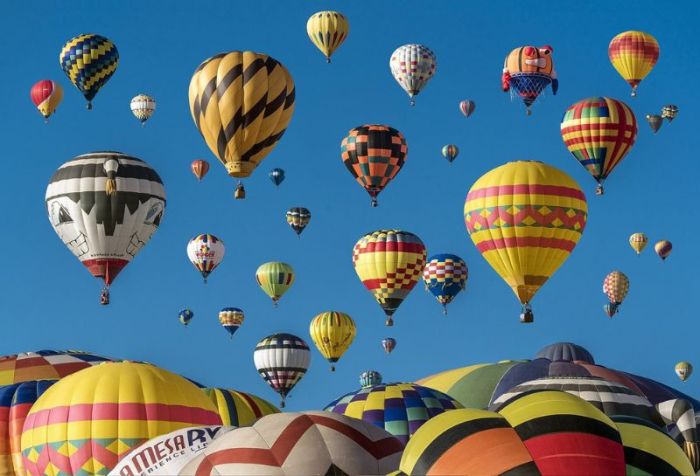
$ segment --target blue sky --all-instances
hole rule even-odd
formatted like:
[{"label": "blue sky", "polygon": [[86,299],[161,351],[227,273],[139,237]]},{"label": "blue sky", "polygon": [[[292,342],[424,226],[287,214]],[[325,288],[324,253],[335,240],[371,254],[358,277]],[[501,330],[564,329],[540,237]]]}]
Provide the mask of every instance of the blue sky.
[{"label": "blue sky", "polygon": [[[146,360],[210,385],[246,390],[277,403],[277,397],[256,374],[252,358],[253,346],[264,336],[281,331],[295,333],[309,342],[308,323],[317,313],[330,309],[348,312],[359,326],[356,341],[332,373],[314,347],[310,371],[293,392],[288,409],[316,409],[356,387],[359,372],[376,368],[390,381],[409,381],[449,368],[510,358],[530,358],[544,345],[565,339],[586,346],[601,364],[658,379],[697,397],[700,391],[698,375],[682,386],[672,371],[676,361],[697,359],[697,226],[695,206],[698,139],[693,118],[699,98],[695,82],[699,58],[694,30],[700,8],[693,2],[508,2],[259,2],[88,2],[5,3],[0,19],[7,56],[0,84],[5,121],[2,128],[5,169],[2,186],[6,248],[0,279],[3,297],[0,354],[42,349],[80,349],[125,359]],[[518,322],[519,302],[478,253],[465,231],[462,214],[467,189],[487,170],[516,159],[541,160],[565,170],[580,183],[589,198],[589,223],[576,250],[533,301],[536,322],[526,327]],[[146,160],[162,175],[169,198],[161,228],[112,287],[112,305],[98,306],[99,284],[62,244],[47,221],[43,198],[52,171],[73,156],[97,150],[118,150]],[[289,68],[297,87],[296,111],[286,134],[246,184],[248,199],[233,201],[234,183],[209,151],[190,118],[186,91],[193,71],[202,60],[221,51],[249,49],[270,54]],[[457,297],[447,318],[420,282],[396,314],[394,328],[385,328],[383,313],[357,278],[351,263],[352,246],[365,232],[385,227],[406,229],[420,236],[431,254],[450,251],[465,258],[470,272],[467,292]],[[636,146],[607,182],[605,197],[594,196],[594,181],[566,151],[558,127],[566,107],[592,95],[607,95],[629,103],[641,124]],[[381,195],[379,208],[371,209],[368,197],[347,172],[340,159],[340,142],[349,129],[364,123],[386,123],[405,133],[409,150],[405,167]],[[499,88],[503,58],[511,49],[524,44],[552,45],[561,88],[535,105],[531,118]],[[64,41],[87,31],[111,38],[121,53],[118,71],[96,97],[92,112],[61,70],[57,58]],[[631,28],[650,32],[660,41],[661,59],[631,100],[627,85],[608,62],[607,45],[614,35]],[[430,46],[438,57],[437,73],[411,109],[407,97],[389,73],[389,56],[399,45],[416,42]],[[338,9],[350,19],[350,35],[328,64],[306,36],[307,16],[321,9]],[[209,232],[225,240],[227,255],[205,287],[184,251],[191,236]],[[270,260],[286,261],[295,267],[298,279],[276,310],[254,281],[256,266]],[[65,89],[64,101],[47,126],[28,98],[30,85],[43,78],[58,80]],[[630,295],[612,321],[603,314],[602,278],[616,268],[631,279]],[[650,247],[638,258],[626,242],[635,231],[674,242],[673,255],[663,264]],[[129,99],[142,91],[157,98],[158,110],[144,129],[130,113]],[[244,308],[247,320],[232,341],[219,325],[216,312],[226,305]],[[680,116],[654,136],[643,118],[667,103],[679,104]],[[300,240],[287,225],[283,214],[291,206],[307,206],[314,216]],[[194,158],[207,158],[213,167],[202,184],[193,178],[188,167]],[[439,155],[442,145],[456,143],[462,153],[451,166]],[[477,102],[476,114],[464,120],[456,104],[465,97]],[[276,190],[266,175],[273,166],[285,169],[287,180]],[[188,329],[178,323],[177,312],[187,306],[196,314]],[[380,339],[393,335],[399,343],[391,356],[383,354]]]}]

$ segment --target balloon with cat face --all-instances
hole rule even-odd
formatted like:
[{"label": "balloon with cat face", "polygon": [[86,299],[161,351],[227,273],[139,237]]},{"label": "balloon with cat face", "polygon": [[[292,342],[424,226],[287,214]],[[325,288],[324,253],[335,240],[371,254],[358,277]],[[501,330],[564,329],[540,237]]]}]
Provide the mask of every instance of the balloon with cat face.
[{"label": "balloon with cat face", "polygon": [[63,242],[94,277],[105,281],[100,303],[109,304],[109,287],[119,273],[134,257],[149,240],[160,224],[165,209],[166,201],[164,186],[157,172],[144,161],[118,152],[94,152],[78,156],[59,167],[48,184],[45,200],[51,225]]}]

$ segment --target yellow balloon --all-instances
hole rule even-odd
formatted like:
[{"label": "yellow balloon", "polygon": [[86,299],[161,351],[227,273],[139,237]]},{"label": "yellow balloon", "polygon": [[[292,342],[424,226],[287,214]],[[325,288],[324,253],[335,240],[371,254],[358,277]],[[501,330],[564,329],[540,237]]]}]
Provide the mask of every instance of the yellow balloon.
[{"label": "yellow balloon", "polygon": [[261,161],[270,153],[285,131],[294,111],[295,89],[293,79],[285,67],[272,57],[249,51],[235,51],[214,56],[204,61],[195,72],[189,85],[189,101],[192,118],[210,149],[225,166],[229,175],[240,178],[249,176]]},{"label": "yellow balloon", "polygon": [[643,233],[640,232],[632,234],[629,238],[629,243],[638,256],[648,244],[648,237]]},{"label": "yellow balloon", "polygon": [[319,314],[311,321],[309,331],[311,337],[319,351],[331,364],[331,371],[336,370],[334,365],[350,346],[354,339],[356,334],[356,327],[354,322],[350,316],[344,313],[335,311],[328,311]]},{"label": "yellow balloon", "polygon": [[532,322],[532,314],[528,305],[539,289],[565,261],[579,240],[586,224],[587,214],[586,198],[576,181],[557,168],[536,161],[517,161],[495,168],[478,179],[469,191],[464,208],[466,226],[472,240],[482,255],[491,266],[511,288],[524,307],[522,322]]},{"label": "yellow balloon", "polygon": [[349,25],[345,16],[338,12],[334,11],[321,11],[312,15],[307,22],[307,33],[310,39],[314,44],[326,57],[328,63],[330,63],[330,58],[333,53],[344,41],[349,31]]}]

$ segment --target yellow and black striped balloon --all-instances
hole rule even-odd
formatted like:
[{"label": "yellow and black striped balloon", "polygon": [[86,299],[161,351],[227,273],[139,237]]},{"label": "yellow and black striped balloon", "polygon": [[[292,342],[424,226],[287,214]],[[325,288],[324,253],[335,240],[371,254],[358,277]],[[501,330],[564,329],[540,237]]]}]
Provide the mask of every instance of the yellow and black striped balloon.
[{"label": "yellow and black striped balloon", "polygon": [[270,56],[249,51],[235,51],[216,55],[206,60],[196,69],[189,86],[189,103],[193,120],[211,150],[225,166],[229,175],[240,178],[249,176],[260,162],[270,153],[285,132],[294,111],[295,89],[292,77],[283,65]]},{"label": "yellow and black striped balloon", "polygon": [[324,55],[329,64],[332,53],[343,43],[349,32],[349,25],[345,16],[339,12],[333,11],[321,11],[312,15],[307,22],[307,33],[310,39],[314,44]]}]

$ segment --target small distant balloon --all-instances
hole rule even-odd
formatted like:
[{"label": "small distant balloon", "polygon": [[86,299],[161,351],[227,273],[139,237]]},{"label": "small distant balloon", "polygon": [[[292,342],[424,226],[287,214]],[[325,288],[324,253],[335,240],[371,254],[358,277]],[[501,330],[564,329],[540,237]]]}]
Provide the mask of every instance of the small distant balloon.
[{"label": "small distant balloon", "polygon": [[193,173],[199,182],[205,177],[208,172],[210,167],[209,163],[205,160],[201,159],[196,159],[191,164],[191,169]]},{"label": "small distant balloon", "polygon": [[652,130],[655,134],[660,129],[663,124],[663,120],[662,116],[658,115],[647,114],[646,119]]},{"label": "small distant balloon", "polygon": [[672,243],[667,240],[661,240],[656,243],[654,247],[655,251],[660,258],[664,260],[671,254],[672,248]]},{"label": "small distant balloon", "polygon": [[615,315],[616,311],[616,307],[612,304],[608,303],[603,306],[604,311],[609,318],[611,318]]},{"label": "small distant balloon", "polygon": [[268,262],[259,266],[256,272],[255,278],[260,287],[272,300],[276,308],[279,300],[293,284],[295,279],[294,271],[291,265],[281,262]]},{"label": "small distant balloon", "polygon": [[449,163],[451,163],[455,160],[459,153],[459,150],[457,146],[453,144],[449,144],[442,147],[442,155],[447,159]]},{"label": "small distant balloon", "polygon": [[275,168],[270,171],[269,176],[271,181],[277,186],[278,186],[284,181],[285,177],[285,171],[279,168]]},{"label": "small distant balloon", "polygon": [[52,115],[62,100],[63,96],[63,89],[59,84],[51,80],[41,80],[34,84],[30,91],[30,96],[32,101],[44,118],[48,123],[48,118]]},{"label": "small distant balloon", "polygon": [[349,29],[348,21],[344,15],[336,11],[321,11],[312,15],[307,22],[307,33],[310,39],[317,48],[323,53],[326,58],[327,63],[331,63],[331,56],[336,49],[341,45],[348,35]]},{"label": "small distant balloon", "polygon": [[193,265],[201,274],[206,284],[209,275],[222,261],[225,253],[225,249],[223,241],[211,234],[201,234],[191,239],[187,246],[187,255]]},{"label": "small distant balloon", "polygon": [[385,352],[388,354],[392,352],[396,346],[396,341],[394,338],[388,337],[383,339],[382,338],[381,344]]},{"label": "small distant balloon", "polygon": [[650,73],[658,60],[659,56],[659,45],[656,39],[651,35],[647,33],[639,31],[627,31],[617,35],[611,40],[608,50],[609,58],[613,66],[624,80],[630,85],[632,89],[631,96],[636,96],[639,83]]},{"label": "small distant balloon", "polygon": [[365,371],[360,374],[359,380],[361,387],[365,388],[381,384],[382,382],[382,377],[380,373],[373,370],[368,370],[370,371]]},{"label": "small distant balloon", "polygon": [[219,322],[230,335],[231,338],[242,324],[244,320],[244,313],[241,309],[233,307],[226,307],[221,310],[218,315]]},{"label": "small distant balloon", "polygon": [[187,308],[180,311],[178,315],[179,320],[183,325],[187,326],[194,316],[194,314],[191,310]]},{"label": "small distant balloon", "polygon": [[392,53],[389,64],[391,72],[394,78],[409,96],[411,106],[415,105],[415,98],[425,86],[435,73],[437,61],[434,52],[425,46],[417,44],[407,44],[398,48]]},{"label": "small distant balloon", "polygon": [[119,54],[115,45],[108,39],[102,36],[94,34],[82,34],[67,41],[59,54],[59,62],[64,72],[75,86],[83,95],[87,101],[87,110],[92,109],[92,100],[100,89],[109,80],[116,70],[119,62]]},{"label": "small distant balloon", "polygon": [[311,214],[309,210],[303,207],[294,207],[289,209],[286,213],[286,219],[288,224],[295,232],[299,236],[305,228],[310,222],[311,218]]},{"label": "small distant balloon", "polygon": [[459,104],[459,108],[463,115],[468,118],[472,115],[475,109],[475,102],[471,100],[462,100]]},{"label": "small distant balloon", "polygon": [[662,109],[662,116],[663,118],[668,120],[669,123],[673,121],[673,120],[677,115],[679,111],[678,107],[675,105],[665,105]]},{"label": "small distant balloon", "polygon": [[693,367],[691,363],[686,361],[680,361],[675,366],[675,372],[681,381],[685,382],[691,375],[693,371]]},{"label": "small distant balloon", "polygon": [[638,255],[644,250],[648,243],[648,237],[643,233],[639,232],[632,234],[629,238],[629,243],[630,245]]},{"label": "small distant balloon", "polygon": [[609,306],[604,309],[610,318],[619,311],[617,310],[624,300],[629,290],[629,279],[625,274],[619,271],[613,271],[605,277],[603,285],[603,291],[607,296],[610,302]]},{"label": "small distant balloon", "polygon": [[154,98],[144,94],[140,94],[131,99],[130,105],[131,110],[135,117],[140,121],[143,127],[148,119],[153,115],[156,109],[156,102]]}]

